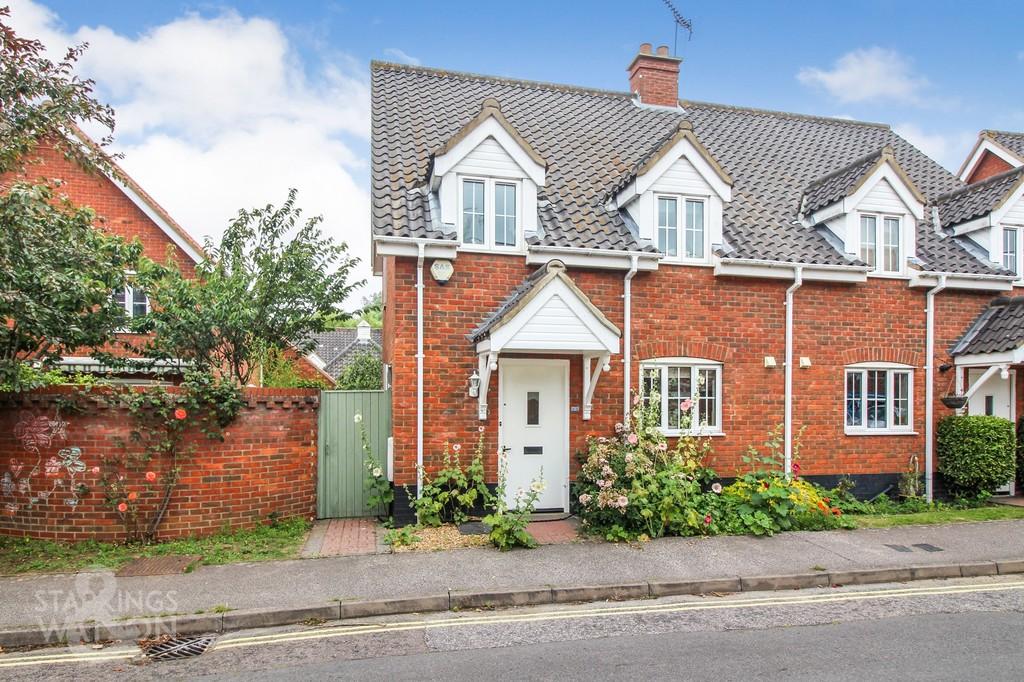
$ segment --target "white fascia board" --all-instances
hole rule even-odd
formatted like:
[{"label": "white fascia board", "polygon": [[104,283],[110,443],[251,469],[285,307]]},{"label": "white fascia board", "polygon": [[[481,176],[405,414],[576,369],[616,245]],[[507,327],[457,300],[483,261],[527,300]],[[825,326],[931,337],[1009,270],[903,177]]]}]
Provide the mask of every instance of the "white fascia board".
[{"label": "white fascia board", "polygon": [[467,155],[489,137],[494,138],[519,166],[527,176],[539,187],[545,186],[545,169],[536,163],[506,130],[493,118],[489,118],[475,128],[450,151],[434,159],[432,187],[438,178],[447,174]]},{"label": "white fascia board", "polygon": [[954,364],[959,367],[973,366],[980,367],[1005,364],[1019,364],[1024,362],[1024,348],[1017,348],[1017,349],[995,353],[986,353],[970,354],[954,356]]},{"label": "white fascia board", "polygon": [[715,266],[715,275],[769,279],[793,280],[795,268],[801,268],[801,276],[804,281],[821,281],[845,283],[859,283],[866,282],[870,268],[858,266],[838,266],[808,265],[797,263],[735,259],[719,259]]},{"label": "white fascia board", "polygon": [[1008,212],[1015,208],[1018,202],[1024,200],[1024,183],[1022,183],[1010,197],[997,209],[990,214],[991,221],[993,225],[1001,223]]},{"label": "white fascia board", "polygon": [[685,157],[694,167],[701,176],[723,201],[727,202],[732,200],[732,187],[725,182],[698,151],[690,141],[684,138],[680,140],[646,173],[636,178],[634,184],[636,194],[642,194],[650,189],[659,178],[681,158]]},{"label": "white fascia board", "polygon": [[959,224],[952,228],[954,235],[959,236],[990,228],[993,224],[992,213],[987,215]]},{"label": "white fascia board", "polygon": [[571,347],[565,347],[560,339],[553,337],[550,343],[539,342],[528,349],[518,345],[513,349],[524,351],[537,351],[556,350],[562,352],[592,351],[603,350],[610,353],[619,353],[619,335],[607,327],[561,279],[557,278],[552,280],[536,293],[526,306],[490,333],[490,352],[501,352],[515,337],[522,328],[556,295],[560,297],[578,318],[592,336],[592,340],[575,344]]},{"label": "white fascia board", "polygon": [[823,223],[846,213],[845,207],[843,201],[839,201],[824,207],[813,213],[810,217],[806,219],[809,227]]},{"label": "white fascia board", "polygon": [[542,265],[556,259],[561,261],[568,267],[621,270],[630,270],[632,266],[632,256],[638,256],[637,271],[654,271],[659,268],[660,255],[646,252],[616,252],[598,249],[570,248],[530,246],[526,256],[526,263],[532,265]]},{"label": "white fascia board", "polygon": [[1009,153],[1002,146],[995,143],[990,139],[986,137],[981,137],[976,145],[974,151],[962,167],[958,175],[959,179],[966,182],[985,152],[991,153],[1009,164],[1013,167],[1019,167],[1024,164],[1022,160]]},{"label": "white fascia board", "polygon": [[375,237],[373,242],[376,256],[404,256],[419,257],[419,243],[425,244],[424,257],[430,259],[445,259],[454,260],[457,256],[458,251],[457,244],[453,241],[444,241],[432,239],[423,239],[396,237]]},{"label": "white fascia board", "polygon": [[1014,278],[1010,276],[996,276],[974,275],[959,273],[948,273],[922,272],[911,269],[909,286],[914,288],[921,287],[931,288],[937,285],[941,274],[946,277],[945,289],[988,291],[998,292],[1003,291],[1012,291]]},{"label": "white fascia board", "polygon": [[172,226],[141,196],[112,173],[105,173],[106,177],[112,181],[132,202],[138,208],[171,239],[171,241],[190,257],[196,265],[205,257]]},{"label": "white fascia board", "polygon": [[887,180],[906,207],[917,220],[922,220],[924,216],[924,204],[917,199],[891,165],[887,162],[880,167],[870,176],[866,180],[856,192],[843,200],[843,212],[848,213],[856,210],[858,206],[877,184],[883,180]]}]

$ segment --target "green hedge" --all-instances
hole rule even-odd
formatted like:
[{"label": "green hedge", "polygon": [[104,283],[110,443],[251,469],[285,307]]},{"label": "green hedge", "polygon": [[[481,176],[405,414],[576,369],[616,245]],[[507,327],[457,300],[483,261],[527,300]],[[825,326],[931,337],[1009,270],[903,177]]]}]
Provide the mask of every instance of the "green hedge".
[{"label": "green hedge", "polygon": [[938,441],[939,470],[954,493],[968,495],[990,492],[1013,479],[1016,467],[1016,440],[1014,424],[1007,419],[987,416],[949,416],[939,422],[937,431]]}]

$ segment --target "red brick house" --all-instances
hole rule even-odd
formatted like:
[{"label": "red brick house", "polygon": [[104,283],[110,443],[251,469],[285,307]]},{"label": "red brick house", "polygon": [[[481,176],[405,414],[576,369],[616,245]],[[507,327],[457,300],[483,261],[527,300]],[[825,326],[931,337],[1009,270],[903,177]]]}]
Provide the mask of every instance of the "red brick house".
[{"label": "red brick house", "polygon": [[548,484],[540,508],[568,510],[574,473],[589,434],[610,435],[629,409],[634,391],[658,389],[664,433],[677,437],[687,421],[714,443],[713,465],[723,477],[737,473],[748,445],[761,443],[775,425],[784,425],[787,469],[800,431],[802,473],[825,484],[849,474],[864,495],[887,490],[915,461],[926,474],[928,495],[941,486],[934,471],[934,423],[951,412],[939,397],[974,387],[968,408],[984,393],[984,408],[1015,418],[1014,357],[966,352],[965,334],[997,294],[1013,294],[1020,251],[1001,249],[1003,229],[1014,229],[1024,208],[1018,174],[1009,173],[969,186],[884,125],[745,108],[679,99],[679,60],[644,44],[628,69],[629,91],[612,92],[382,63],[372,64],[372,258],[384,290],[383,358],[392,372],[396,518],[409,514],[403,485],[415,494],[419,467],[436,468],[445,442],[462,442],[464,452],[484,434],[488,475],[495,480],[498,450],[507,448],[512,489],[542,472]]}]

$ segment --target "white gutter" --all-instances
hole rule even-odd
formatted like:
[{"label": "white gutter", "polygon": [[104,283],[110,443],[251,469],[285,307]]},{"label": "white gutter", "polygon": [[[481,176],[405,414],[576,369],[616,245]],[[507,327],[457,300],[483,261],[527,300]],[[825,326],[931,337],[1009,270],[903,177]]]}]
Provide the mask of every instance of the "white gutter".
[{"label": "white gutter", "polygon": [[936,295],[946,288],[946,274],[938,274],[938,284],[926,292],[926,323],[925,406],[925,478],[926,500],[930,503],[933,499],[933,436],[934,364],[934,299]]},{"label": "white gutter", "polygon": [[794,292],[802,286],[802,267],[797,265],[794,269],[793,284],[786,290],[785,349],[785,362],[784,366],[785,378],[784,401],[784,472],[787,477],[791,475],[792,467],[793,438],[792,434],[793,374],[793,320]]},{"label": "white gutter", "polygon": [[624,277],[624,329],[623,333],[624,391],[623,400],[624,420],[628,420],[630,414],[631,382],[631,358],[632,354],[631,341],[631,281],[638,269],[638,256],[634,254],[631,258],[631,267]]},{"label": "white gutter", "polygon": [[422,241],[417,243],[418,249],[416,290],[417,294],[417,348],[416,353],[417,373],[417,500],[422,496],[423,462],[423,317],[423,272],[425,245]]},{"label": "white gutter", "polygon": [[[760,267],[792,269],[795,264],[790,261],[781,261],[758,259],[748,259],[724,257],[719,257],[719,261],[724,264],[735,265],[748,265]],[[796,266],[801,269],[805,268],[815,270],[824,270],[846,272],[872,272],[874,268],[866,266],[823,264],[800,264]]]}]

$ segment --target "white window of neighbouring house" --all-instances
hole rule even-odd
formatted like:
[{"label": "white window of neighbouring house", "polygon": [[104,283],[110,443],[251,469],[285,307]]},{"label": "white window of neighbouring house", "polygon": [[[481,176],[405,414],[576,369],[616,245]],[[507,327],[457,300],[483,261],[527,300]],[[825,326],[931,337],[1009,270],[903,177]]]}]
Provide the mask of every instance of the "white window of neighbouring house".
[{"label": "white window of neighbouring house", "polygon": [[667,435],[700,434],[719,434],[722,430],[721,422],[722,400],[721,364],[707,360],[691,358],[667,358],[646,360],[641,363],[641,388],[644,400],[648,403],[656,397],[661,430]]},{"label": "white window of neighbouring house", "polygon": [[844,424],[847,433],[887,433],[912,432],[913,369],[909,367],[887,362],[875,365],[863,364],[846,367],[845,374]]},{"label": "white window of neighbouring house", "polygon": [[149,300],[147,295],[141,287],[129,285],[124,288],[114,292],[113,297],[114,301],[124,309],[127,317],[132,318],[136,318],[144,316],[149,313]]},{"label": "white window of neighbouring house", "polygon": [[[705,204],[704,200],[667,196],[658,196],[656,209],[657,215],[656,236],[659,250],[668,258],[677,258],[684,261],[706,261],[706,237]],[[684,217],[680,228],[680,212]]]},{"label": "white window of neighbouring house", "polygon": [[467,245],[508,250],[519,248],[521,227],[520,212],[520,183],[486,178],[462,178],[461,183],[461,230],[463,244]]},{"label": "white window of neighbouring house", "polygon": [[1018,232],[1017,228],[1003,228],[1002,235],[1002,266],[1015,274],[1020,274],[1018,265],[1019,261]]},{"label": "white window of neighbouring house", "polygon": [[900,217],[883,215],[861,214],[860,219],[860,258],[869,266],[882,273],[899,273],[903,271],[902,258],[902,233]]}]

